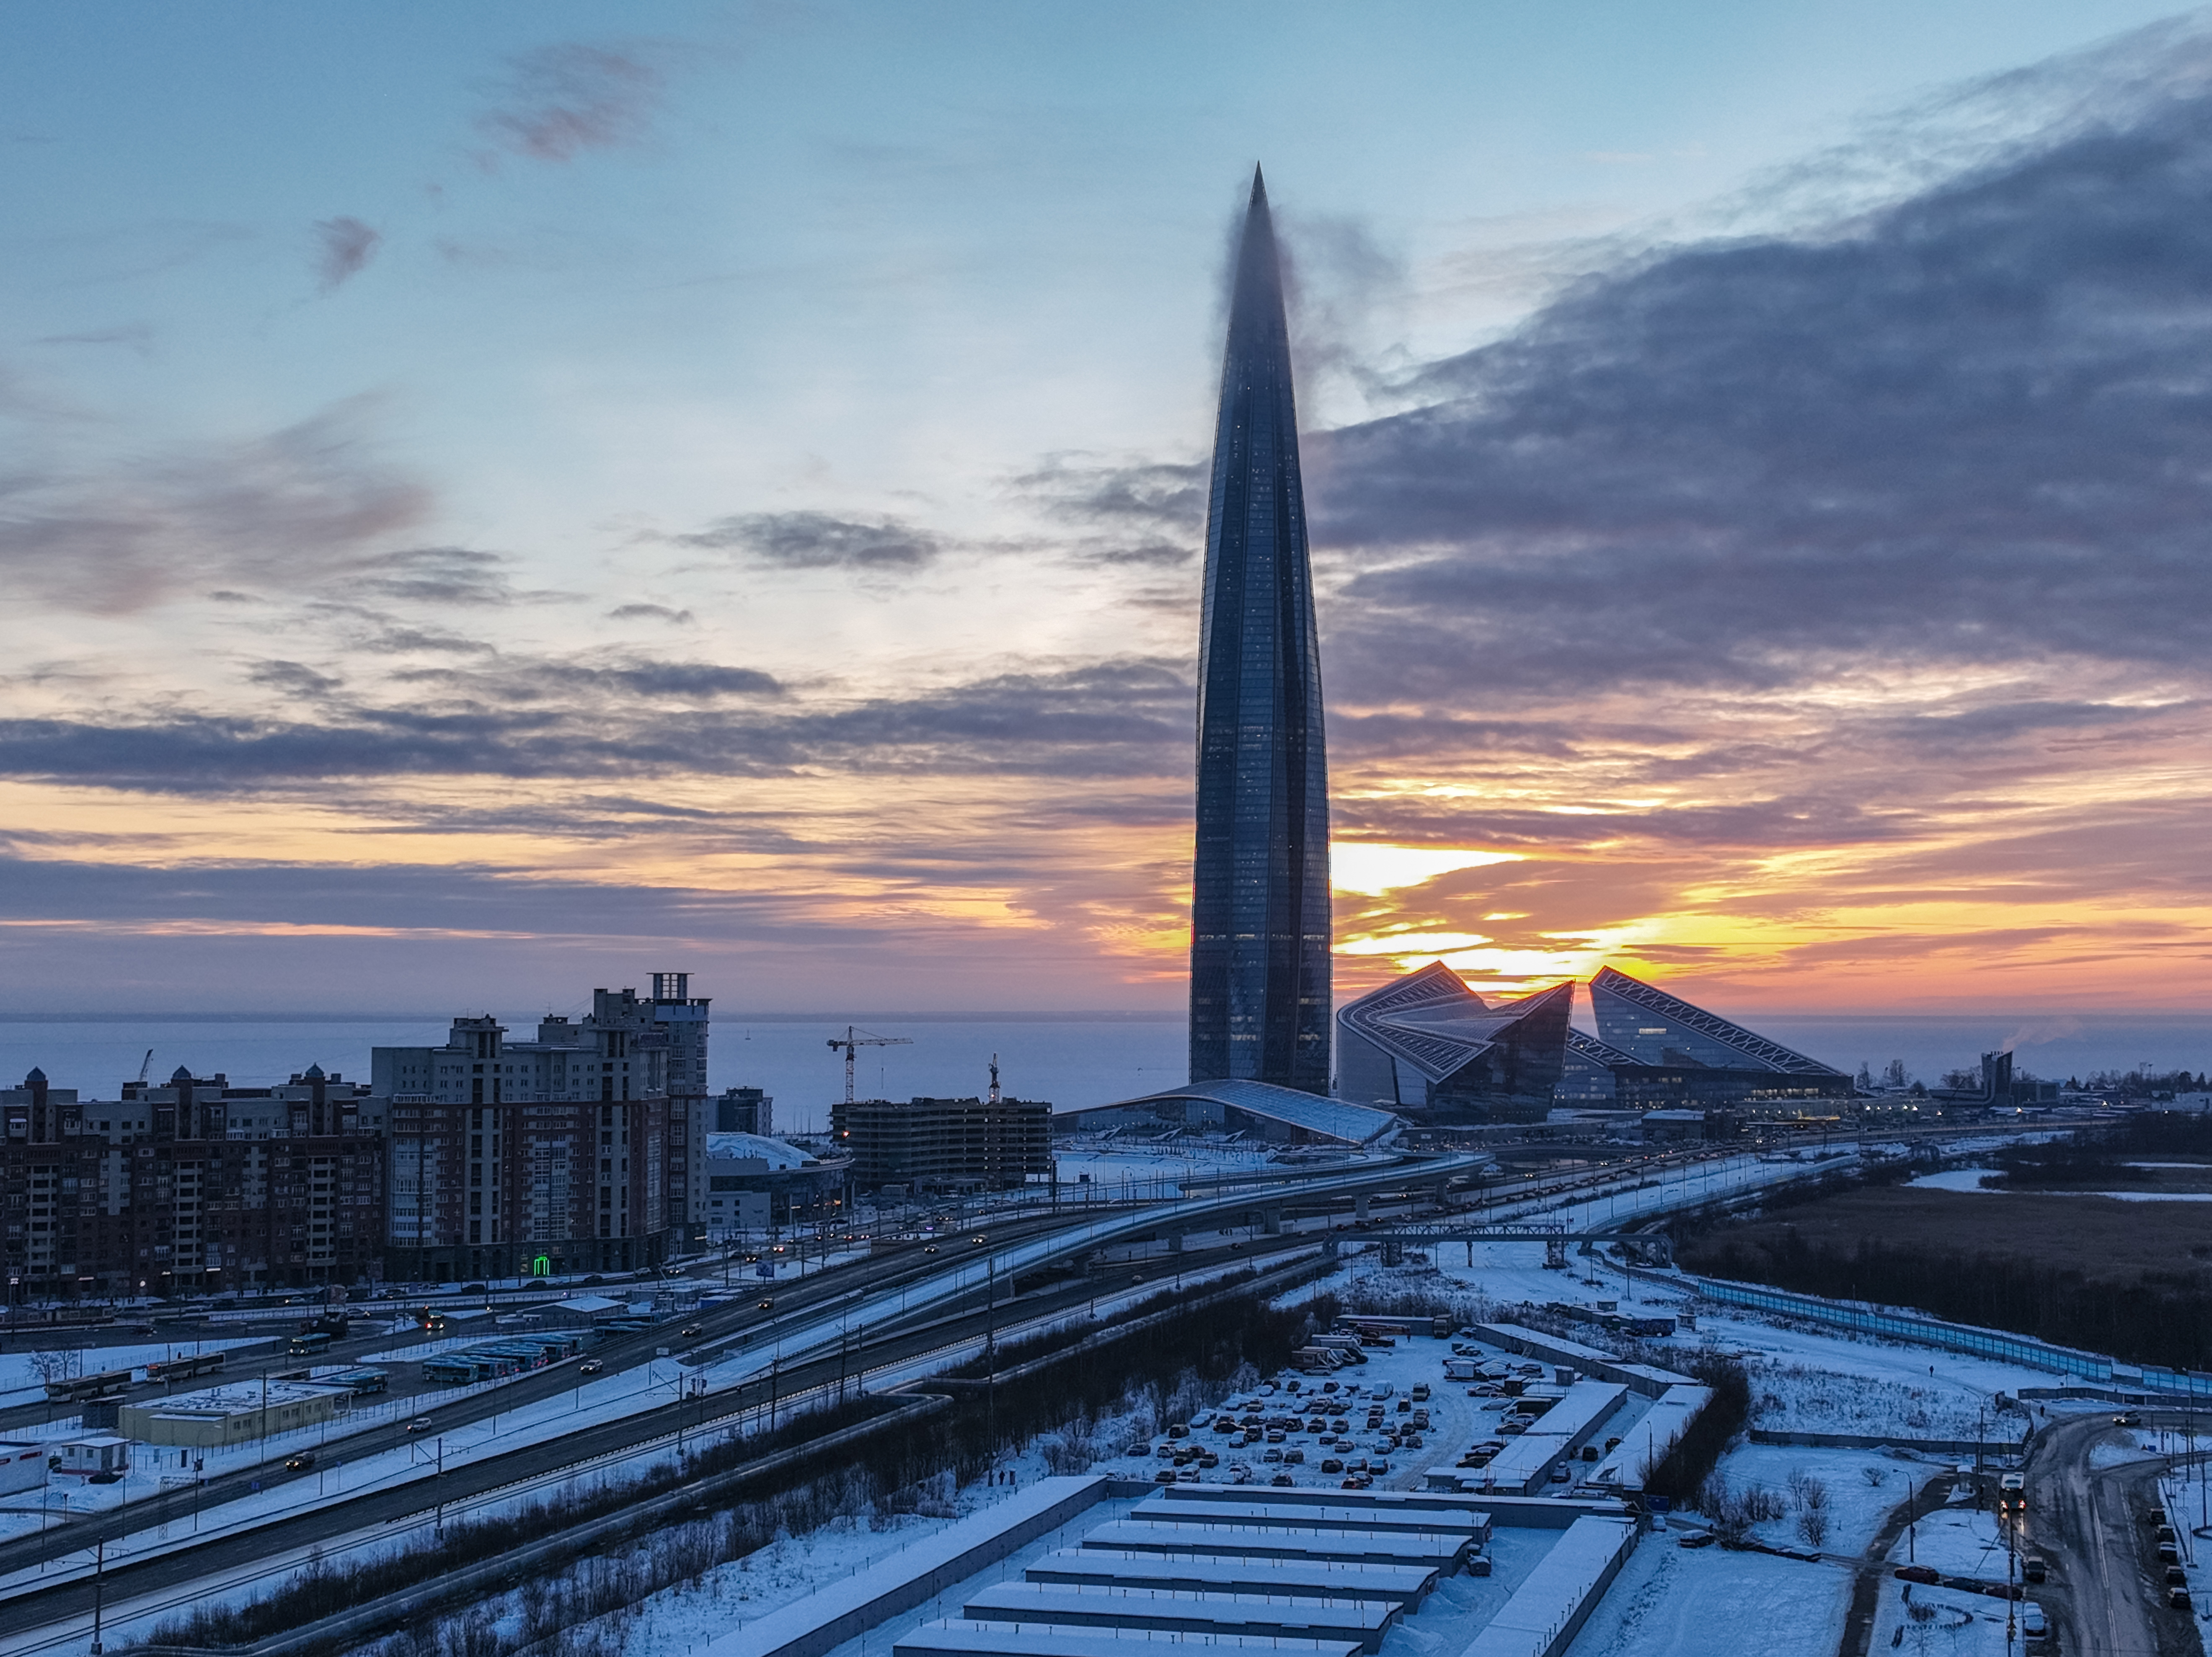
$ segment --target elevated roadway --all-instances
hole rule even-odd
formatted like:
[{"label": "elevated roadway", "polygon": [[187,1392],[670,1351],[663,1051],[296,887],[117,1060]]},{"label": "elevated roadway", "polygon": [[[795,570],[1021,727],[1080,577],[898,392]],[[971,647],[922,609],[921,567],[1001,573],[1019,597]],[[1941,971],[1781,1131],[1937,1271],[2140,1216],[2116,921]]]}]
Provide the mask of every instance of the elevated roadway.
[{"label": "elevated roadway", "polygon": [[[833,1268],[778,1291],[774,1309],[726,1305],[690,1315],[702,1331],[695,1344],[672,1342],[667,1328],[608,1339],[592,1353],[610,1369],[646,1362],[659,1348],[684,1344],[680,1357],[706,1392],[473,1462],[465,1478],[448,1468],[439,1494],[451,1500],[666,1436],[686,1423],[720,1423],[857,1368],[898,1364],[975,1336],[1015,1312],[1000,1303],[1018,1281],[1048,1274],[1101,1247],[1150,1235],[1219,1229],[1224,1219],[1266,1206],[1265,1193],[1243,1190],[1112,1214],[1016,1215],[982,1246],[950,1242],[934,1257],[909,1251]],[[321,1468],[288,1474],[269,1463],[131,1505],[127,1512],[86,1517],[61,1530],[0,1543],[0,1576],[82,1556],[94,1539],[195,1522],[197,1514],[262,1485],[319,1480],[335,1453],[351,1460],[398,1448],[566,1392],[576,1385],[574,1360],[433,1409],[430,1435],[410,1437],[398,1422],[350,1436],[325,1453]],[[364,1514],[404,1515],[427,1508],[423,1490],[408,1486],[369,1493],[325,1511],[277,1511],[216,1545],[230,1550],[255,1547],[254,1529],[280,1527],[288,1542],[364,1522]],[[1434,1187],[1480,1160],[1450,1156],[1363,1163],[1334,1177],[1335,1194],[1354,1196]],[[1078,1281],[1023,1303],[1021,1316],[1072,1308],[1097,1295],[1096,1285]],[[109,1576],[188,1573],[208,1551],[185,1548]],[[1251,1239],[1247,1258],[1313,1246],[1309,1235]],[[0,1605],[24,1597],[21,1582],[0,1593]]]}]

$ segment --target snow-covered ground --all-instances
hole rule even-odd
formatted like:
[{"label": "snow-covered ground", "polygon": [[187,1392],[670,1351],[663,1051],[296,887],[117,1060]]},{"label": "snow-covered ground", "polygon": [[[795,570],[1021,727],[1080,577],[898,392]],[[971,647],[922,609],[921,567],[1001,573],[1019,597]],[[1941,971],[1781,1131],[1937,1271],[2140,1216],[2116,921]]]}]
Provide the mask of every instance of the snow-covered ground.
[{"label": "snow-covered ground", "polygon": [[[1908,1182],[1910,1187],[1992,1194],[2017,1194],[2000,1187],[1982,1182],[1997,1177],[1991,1168],[1976,1168],[1950,1169],[1918,1177]],[[2070,1188],[2051,1190],[2039,1188],[2027,1194],[2050,1196],[2094,1196],[2132,1202],[2212,1202],[2212,1192],[2190,1192],[2160,1190],[2078,1190]],[[2211,1172],[2203,1163],[2136,1162],[2127,1165],[2144,1168],[2189,1168]]]},{"label": "snow-covered ground", "polygon": [[1942,1657],[2014,1657],[2024,1649],[2021,1635],[2016,1631],[2009,1645],[2005,1636],[2008,1605],[2000,1599],[1936,1587],[1904,1583],[1893,1578],[1881,1587],[1870,1648],[1878,1652],[1897,1649],[1914,1657],[1923,1652],[1942,1654]]},{"label": "snow-covered ground", "polygon": [[1979,1508],[1969,1499],[1957,1500],[1917,1520],[1896,1544],[1889,1557],[1893,1564],[1917,1563],[1933,1568],[1944,1575],[1999,1582],[2007,1581],[2007,1544],[1993,1514]]},{"label": "snow-covered ground", "polygon": [[[1825,1532],[1816,1551],[1832,1555],[1859,1557],[1873,1541],[1887,1514],[1929,1472],[1926,1464],[1874,1452],[1745,1444],[1727,1455],[1720,1472],[1738,1490],[1753,1485],[1772,1492],[1790,1508],[1782,1517],[1753,1524],[1751,1535],[1771,1545],[1804,1551],[1815,1547],[1800,1525],[1805,1512],[1818,1511],[1826,1515]],[[1814,1481],[1821,1490],[1818,1507],[1810,1507]]]},{"label": "snow-covered ground", "polygon": [[[2027,1193],[2016,1193],[2001,1187],[1983,1185],[1983,1181],[1996,1177],[1990,1169],[1976,1168],[1948,1170],[1917,1178],[1908,1183],[1911,1187],[1992,1194],[2028,1194],[2067,1197],[2100,1197],[2130,1202],[2212,1202],[2212,1192],[2190,1192],[2133,1189],[2128,1190],[2037,1189]],[[2132,1165],[2148,1168],[2196,1165],[2140,1163]]]},{"label": "snow-covered ground", "polygon": [[2106,1440],[2092,1445],[2088,1462],[2091,1470],[2100,1470],[2158,1459],[2156,1445],[2148,1442],[2119,1442]]},{"label": "snow-covered ground", "polygon": [[[82,1349],[78,1374],[95,1375],[125,1369],[142,1370],[146,1363],[218,1350],[231,1350],[262,1344],[264,1340],[243,1337],[223,1339],[180,1343],[155,1342]],[[36,1368],[41,1354],[33,1349],[0,1354],[0,1406],[13,1406],[40,1400],[46,1395]]]},{"label": "snow-covered ground", "polygon": [[1955,1192],[1978,1193],[1988,1189],[1982,1183],[1984,1180],[1996,1177],[1995,1171],[1985,1167],[1970,1167],[1948,1169],[1917,1177],[1908,1182],[1908,1188],[1935,1189]]},{"label": "snow-covered ground", "polygon": [[1648,1537],[1631,1557],[1568,1650],[1568,1657],[1762,1657],[1832,1650],[1848,1605],[1852,1575],[1845,1568],[1711,1547],[1686,1551],[1670,1533]]}]

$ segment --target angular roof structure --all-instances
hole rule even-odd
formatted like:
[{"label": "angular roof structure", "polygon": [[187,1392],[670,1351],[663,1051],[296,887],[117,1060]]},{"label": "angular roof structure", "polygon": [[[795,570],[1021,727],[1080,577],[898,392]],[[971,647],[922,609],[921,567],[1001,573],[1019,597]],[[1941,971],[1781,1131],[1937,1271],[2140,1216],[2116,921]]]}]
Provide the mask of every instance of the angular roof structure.
[{"label": "angular roof structure", "polygon": [[1583,1031],[1571,1027],[1567,1038],[1567,1047],[1570,1054],[1607,1067],[1641,1063],[1633,1053],[1614,1047]]},{"label": "angular roof structure", "polygon": [[1283,1130],[1304,1141],[1358,1146],[1370,1144],[1400,1125],[1400,1117],[1389,1111],[1318,1096],[1304,1091],[1249,1080],[1225,1079],[1189,1084],[1127,1101],[1056,1112],[1054,1120],[1055,1131],[1092,1129],[1109,1125],[1102,1119],[1109,1113],[1146,1114],[1191,1125],[1214,1123],[1234,1127],[1239,1117]]},{"label": "angular roof structure", "polygon": [[1494,1007],[1486,1004],[1449,968],[1437,962],[1346,1005],[1338,1014],[1339,1096],[1422,1113],[1433,1120],[1482,1120],[1509,1104],[1531,1109],[1547,1104],[1564,1061],[1574,986],[1571,981]]},{"label": "angular roof structure", "polygon": [[1648,1065],[1695,1065],[1709,1068],[1849,1081],[1844,1073],[1608,967],[1601,969],[1589,984],[1593,1007],[1602,1044],[1622,1051],[1628,1061]]}]

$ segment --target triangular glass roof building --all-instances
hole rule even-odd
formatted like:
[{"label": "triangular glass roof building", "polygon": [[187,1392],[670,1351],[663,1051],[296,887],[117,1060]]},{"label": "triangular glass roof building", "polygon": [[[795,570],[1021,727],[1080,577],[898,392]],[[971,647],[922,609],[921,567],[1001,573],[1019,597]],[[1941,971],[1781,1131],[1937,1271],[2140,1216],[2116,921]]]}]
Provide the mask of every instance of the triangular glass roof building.
[{"label": "triangular glass roof building", "polygon": [[1469,1125],[1489,1121],[1540,1120],[1548,1110],[1565,1063],[1574,986],[1571,981],[1497,1005],[1486,1005],[1451,968],[1436,962],[1349,1004],[1338,1014],[1338,1096],[1344,1100],[1396,1109],[1419,1126]]},{"label": "triangular glass roof building", "polygon": [[1849,1081],[1844,1073],[1607,966],[1590,980],[1591,1000],[1601,1041],[1647,1065],[1686,1066]]}]

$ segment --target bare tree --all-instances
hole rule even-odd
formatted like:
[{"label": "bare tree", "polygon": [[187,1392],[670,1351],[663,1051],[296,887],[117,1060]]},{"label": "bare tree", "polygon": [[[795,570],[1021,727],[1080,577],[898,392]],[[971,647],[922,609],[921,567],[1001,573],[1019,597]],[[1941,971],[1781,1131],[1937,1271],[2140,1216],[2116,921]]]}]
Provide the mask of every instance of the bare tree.
[{"label": "bare tree", "polygon": [[1818,1549],[1824,1541],[1828,1530],[1828,1516],[1824,1508],[1808,1506],[1799,1515],[1796,1527],[1798,1534],[1811,1547]]},{"label": "bare tree", "polygon": [[78,1378],[84,1373],[84,1354],[82,1349],[33,1352],[30,1357],[30,1366],[34,1375],[42,1384],[48,1384]]}]

